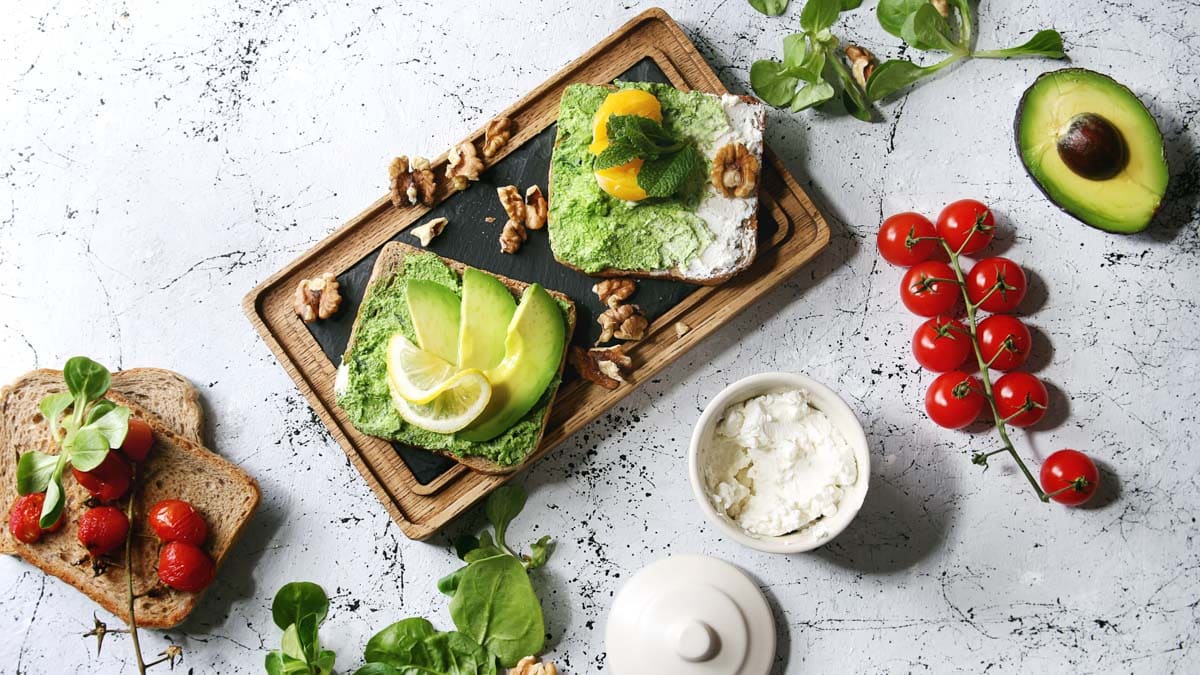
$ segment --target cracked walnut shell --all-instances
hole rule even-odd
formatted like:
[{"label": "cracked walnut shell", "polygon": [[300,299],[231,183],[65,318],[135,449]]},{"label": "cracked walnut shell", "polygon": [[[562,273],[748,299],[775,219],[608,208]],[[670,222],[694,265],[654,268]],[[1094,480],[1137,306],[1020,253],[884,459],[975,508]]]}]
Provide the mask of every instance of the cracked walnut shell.
[{"label": "cracked walnut shell", "polygon": [[584,379],[614,391],[626,381],[625,376],[632,367],[632,360],[625,352],[625,344],[611,347],[586,349],[573,345],[569,350],[568,361]]},{"label": "cracked walnut shell", "polygon": [[310,279],[301,280],[294,295],[294,308],[296,312],[305,323],[310,323],[319,319],[327,319],[338,311],[342,300],[339,290],[339,283],[332,273],[326,272],[317,277]]},{"label": "cracked walnut shell", "polygon": [[875,68],[875,57],[869,50],[855,45],[848,45],[845,49],[845,53],[847,57],[851,62],[852,76],[859,86],[865,88]]},{"label": "cracked walnut shell", "polygon": [[597,320],[602,329],[598,343],[606,342],[614,338],[622,340],[633,341],[641,340],[645,335],[648,325],[648,321],[637,305],[618,305],[603,312]]},{"label": "cracked walnut shell", "polygon": [[759,169],[758,159],[741,143],[732,143],[724,146],[718,150],[713,160],[711,175],[712,185],[726,197],[748,198],[756,193]]},{"label": "cracked walnut shell", "polygon": [[482,150],[483,157],[490,160],[508,143],[515,129],[515,125],[509,118],[499,117],[490,121],[485,128],[485,139]]},{"label": "cracked walnut shell", "polygon": [[408,156],[398,156],[389,165],[389,183],[392,203],[397,208],[419,204],[432,207],[436,190],[436,180],[429,161],[422,157],[413,157],[410,163]]},{"label": "cracked walnut shell", "polygon": [[593,286],[592,289],[602,303],[611,308],[615,308],[633,295],[637,288],[636,282],[632,279],[624,278],[610,278],[602,280]]},{"label": "cracked walnut shell", "polygon": [[527,190],[525,194],[525,225],[528,230],[540,230],[544,228],[547,222],[548,214],[548,201],[538,185],[532,185]]}]

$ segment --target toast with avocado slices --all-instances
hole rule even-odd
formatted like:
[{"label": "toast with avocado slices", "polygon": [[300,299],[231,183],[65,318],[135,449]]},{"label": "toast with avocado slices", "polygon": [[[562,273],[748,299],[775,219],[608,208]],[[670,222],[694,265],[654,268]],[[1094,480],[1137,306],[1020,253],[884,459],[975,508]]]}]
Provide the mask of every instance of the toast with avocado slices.
[{"label": "toast with avocado slices", "polygon": [[758,184],[761,172],[765,107],[755,97],[707,94],[655,83],[619,82],[614,86],[575,84],[566,88],[560,103],[556,142],[551,161],[548,228],[552,250],[558,262],[592,276],[662,278],[703,285],[719,285],[753,264],[757,251]]},{"label": "toast with avocado slices", "polygon": [[[201,593],[175,591],[160,582],[156,572],[160,543],[146,525],[147,507],[163,499],[188,500],[205,519],[209,535],[203,547],[219,568],[248,522],[261,497],[255,481],[238,467],[200,445],[204,420],[196,390],[183,377],[162,369],[138,368],[113,373],[107,399],[130,408],[133,416],[150,424],[154,434],[154,443],[134,482],[135,498],[133,550],[137,624],[146,628],[171,628],[183,622],[200,600]],[[124,567],[111,566],[97,575],[77,538],[77,520],[89,499],[89,493],[68,475],[64,480],[66,500],[62,529],[45,535],[31,545],[17,541],[6,526],[0,536],[0,552],[13,554],[70,584],[128,624],[129,615]],[[39,370],[25,374],[0,391],[0,512],[7,516],[17,495],[15,472],[19,455],[32,449],[57,455],[59,448],[38,408],[43,397],[66,390],[60,370]]]},{"label": "toast with avocado slices", "polygon": [[339,405],[359,432],[444,455],[474,470],[492,474],[512,473],[526,463],[540,444],[561,377],[576,315],[574,303],[564,294],[485,272],[398,242],[390,242],[380,251],[336,378],[335,393]]}]

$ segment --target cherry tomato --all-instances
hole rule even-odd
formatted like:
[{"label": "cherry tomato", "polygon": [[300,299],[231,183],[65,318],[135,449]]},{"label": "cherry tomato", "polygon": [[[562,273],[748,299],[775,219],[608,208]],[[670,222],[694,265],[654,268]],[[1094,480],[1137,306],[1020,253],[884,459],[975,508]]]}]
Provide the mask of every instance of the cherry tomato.
[{"label": "cherry tomato", "polygon": [[936,228],[937,234],[945,240],[951,249],[962,254],[973,255],[988,246],[992,242],[995,226],[994,215],[987,206],[976,200],[964,199],[952,203],[945,207],[938,217]]},{"label": "cherry tomato", "polygon": [[877,246],[880,253],[889,263],[899,266],[908,267],[931,258],[940,247],[937,241],[931,238],[937,236],[933,223],[922,215],[914,212],[904,212],[889,217],[883,223],[877,235]]},{"label": "cherry tomato", "polygon": [[140,419],[130,418],[128,425],[128,431],[120,450],[123,455],[130,460],[137,463],[143,462],[148,455],[153,444],[154,439],[153,432],[149,424]]},{"label": "cherry tomato", "polygon": [[958,321],[948,317],[939,316],[925,321],[917,330],[912,339],[912,350],[915,358],[922,367],[934,372],[944,372],[958,369],[968,358],[972,352],[970,337],[966,327]]},{"label": "cherry tomato", "polygon": [[1025,361],[1029,353],[1032,341],[1029,329],[1018,319],[1008,315],[998,314],[986,317],[977,325],[977,335],[984,361],[996,370],[1007,371],[1017,368]]},{"label": "cherry tomato", "polygon": [[1073,449],[1062,449],[1050,455],[1041,466],[1040,479],[1042,488],[1054,501],[1071,506],[1081,505],[1091,499],[1099,486],[1099,472],[1094,462],[1085,454]]},{"label": "cherry tomato", "polygon": [[132,467],[128,461],[118,453],[109,451],[101,465],[86,473],[72,467],[72,472],[77,482],[85,488],[94,497],[105,502],[116,501],[125,495],[132,482]]},{"label": "cherry tomato", "polygon": [[129,521],[124,512],[114,506],[100,506],[88,510],[79,518],[77,535],[78,539],[93,557],[103,556],[117,549],[124,544],[129,528]]},{"label": "cherry tomato", "polygon": [[942,262],[927,261],[914,265],[903,277],[900,292],[903,303],[912,312],[920,316],[930,317],[949,313],[956,305],[961,297],[954,271],[950,266]]},{"label": "cherry tomato", "polygon": [[36,543],[44,533],[58,531],[63,526],[63,520],[61,516],[50,528],[41,528],[39,523],[45,497],[44,493],[32,493],[18,497],[11,506],[9,517],[9,530],[17,540],[27,544]]},{"label": "cherry tomato", "polygon": [[964,427],[975,421],[982,411],[986,402],[980,391],[982,385],[977,378],[960,371],[951,371],[938,376],[929,387],[926,396],[926,409],[929,416],[935,423],[945,428],[956,429]]},{"label": "cherry tomato", "polygon": [[1044,385],[1037,377],[1025,372],[1015,371],[1002,376],[993,384],[993,393],[1000,416],[1011,426],[1020,427],[1028,427],[1034,425],[1044,417],[1048,403],[1048,394]]},{"label": "cherry tomato", "polygon": [[195,545],[179,541],[173,541],[164,545],[160,552],[157,571],[161,582],[174,589],[189,592],[195,592],[205,589],[212,581],[215,574],[215,565],[207,554]]},{"label": "cherry tomato", "polygon": [[179,541],[198,546],[203,544],[207,535],[207,527],[203,518],[190,503],[181,500],[170,499],[157,502],[149,509],[147,517],[150,526],[157,536],[165,542]]},{"label": "cherry tomato", "polygon": [[1009,313],[1015,310],[1025,295],[1027,288],[1026,276],[1021,267],[1011,260],[1003,257],[992,257],[980,260],[972,268],[966,278],[966,286],[969,299],[985,311],[996,313]]}]

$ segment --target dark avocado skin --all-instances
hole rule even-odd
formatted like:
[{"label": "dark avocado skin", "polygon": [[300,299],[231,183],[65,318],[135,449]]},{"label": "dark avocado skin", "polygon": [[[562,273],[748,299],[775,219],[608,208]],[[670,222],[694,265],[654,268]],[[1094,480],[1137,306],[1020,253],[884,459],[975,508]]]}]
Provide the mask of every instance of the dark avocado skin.
[{"label": "dark avocado skin", "polygon": [[[1039,85],[1047,78],[1065,75],[1088,78],[1097,78],[1142,109],[1153,119],[1141,101],[1129,88],[1106,75],[1082,68],[1067,68],[1041,74],[1024,92],[1017,107],[1013,125],[1013,135],[1017,152],[1027,173],[1044,196],[1061,210],[1083,223],[1104,231],[1117,234],[1133,234],[1143,231],[1149,226],[1161,205],[1162,195],[1160,195],[1149,216],[1143,220],[1118,225],[1111,223],[1102,224],[1090,221],[1070,206],[1059,201],[1046,183],[1055,180],[1050,176],[1039,176],[1036,170],[1027,162],[1021,135],[1022,122],[1032,102],[1031,98],[1038,93]],[[1166,172],[1166,161],[1161,132],[1155,123],[1153,138],[1146,139],[1124,133],[1123,137],[1127,145],[1134,146],[1143,143],[1153,143],[1163,150],[1161,155],[1156,155],[1161,162],[1162,170]],[[1106,181],[1096,181],[1097,190],[1093,202],[1104,203]]]}]

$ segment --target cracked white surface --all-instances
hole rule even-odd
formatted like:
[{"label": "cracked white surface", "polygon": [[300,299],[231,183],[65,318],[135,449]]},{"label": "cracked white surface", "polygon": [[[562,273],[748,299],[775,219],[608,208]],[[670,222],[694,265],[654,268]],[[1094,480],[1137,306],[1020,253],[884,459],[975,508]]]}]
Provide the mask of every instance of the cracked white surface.
[{"label": "cracked white surface", "polygon": [[[873,125],[821,113],[769,113],[768,139],[830,218],[834,238],[825,255],[527,473],[530,504],[514,529],[520,541],[551,533],[559,548],[540,578],[554,658],[571,674],[603,667],[603,621],[614,590],[641,566],[668,553],[709,552],[744,567],[768,593],[781,626],[778,671],[1183,671],[1196,664],[1200,553],[1196,538],[1200,345],[1194,324],[1200,298],[1197,227],[1200,16],[1194,0],[1099,4],[1082,0],[984,2],[978,28],[984,49],[1052,25],[1063,32],[1073,64],[1108,72],[1140,93],[1163,126],[1174,182],[1162,222],[1147,234],[1124,238],[1085,228],[1042,199],[1015,157],[1010,128],[1016,99],[1036,73],[1059,66],[1042,60],[966,63],[884,108],[886,121]],[[639,3],[610,1],[494,3],[389,1],[376,4],[218,0],[206,3],[20,3],[6,7],[0,44],[0,380],[86,352],[112,367],[163,366],[183,372],[203,391],[213,446],[259,478],[265,499],[248,535],[184,629],[144,638],[149,654],[178,639],[194,673],[256,673],[280,635],[270,622],[269,601],[281,583],[299,578],[320,582],[335,598],[323,635],[345,673],[357,667],[367,636],[397,618],[421,614],[448,628],[446,603],[433,584],[455,564],[442,538],[414,544],[400,534],[240,313],[241,295],[384,193],[385,162],[398,152],[434,154],[533,87],[642,9]],[[897,302],[898,273],[875,256],[872,238],[882,215],[913,207],[932,215],[945,202],[967,195],[989,202],[1001,216],[1000,249],[1032,270],[1037,372],[1053,386],[1051,425],[1017,437],[1029,458],[1072,446],[1092,453],[1119,479],[1119,496],[1102,508],[1072,511],[1033,500],[1012,467],[999,463],[983,476],[967,457],[993,446],[993,436],[940,430],[924,419],[920,404],[927,381],[907,351],[918,322]],[[691,424],[708,398],[738,377],[765,370],[799,370],[835,387],[863,417],[874,458],[871,492],[856,524],[814,555],[776,556],[745,551],[707,528],[692,501],[683,463]],[[110,637],[101,656],[82,638],[94,608],[81,595],[17,560],[0,559],[0,670],[25,673],[133,672],[127,641]],[[760,16],[740,0],[663,2],[735,92],[746,92],[749,63],[778,53],[800,7],[779,20]],[[899,42],[882,32],[865,5],[835,30],[886,55]]]}]

